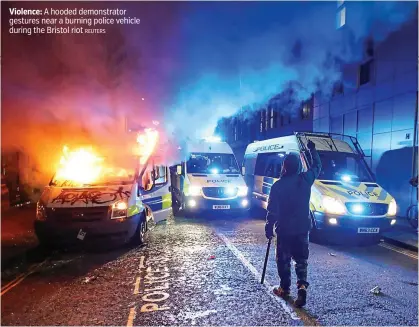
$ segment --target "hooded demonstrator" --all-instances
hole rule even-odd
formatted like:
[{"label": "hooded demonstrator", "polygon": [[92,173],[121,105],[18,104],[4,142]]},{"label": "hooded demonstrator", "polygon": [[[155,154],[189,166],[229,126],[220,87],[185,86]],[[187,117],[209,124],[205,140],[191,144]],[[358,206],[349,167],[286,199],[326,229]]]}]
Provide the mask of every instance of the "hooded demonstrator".
[{"label": "hooded demonstrator", "polygon": [[313,163],[307,172],[302,173],[300,157],[296,154],[291,153],[286,156],[282,167],[281,178],[273,184],[270,194],[267,209],[265,232],[268,239],[274,237],[274,226],[277,236],[277,242],[276,257],[278,272],[280,279],[280,287],[274,288],[274,293],[284,298],[288,298],[290,294],[291,278],[291,257],[296,262],[295,268],[297,279],[298,296],[294,304],[299,307],[305,305],[306,301],[307,288],[309,284],[307,281],[307,262],[309,255],[309,232],[312,227],[309,211],[309,207],[311,188],[321,169],[321,162],[313,142],[309,141],[307,145],[310,151],[313,161]]}]

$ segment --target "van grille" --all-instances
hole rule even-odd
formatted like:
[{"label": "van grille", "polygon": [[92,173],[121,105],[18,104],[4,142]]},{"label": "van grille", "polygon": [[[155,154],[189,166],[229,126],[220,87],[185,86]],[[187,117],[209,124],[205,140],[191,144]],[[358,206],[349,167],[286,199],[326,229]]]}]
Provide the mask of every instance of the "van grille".
[{"label": "van grille", "polygon": [[[349,202],[351,203],[346,203],[346,206],[348,210],[351,214],[365,216],[381,216],[386,215],[386,214],[388,210],[388,204],[377,203],[355,202]],[[363,209],[362,212],[358,212],[357,210],[361,205]]]},{"label": "van grille", "polygon": [[57,222],[88,222],[95,221],[104,220],[108,218],[108,214],[109,207],[105,206],[100,207],[70,208],[47,208],[47,219],[53,220]]},{"label": "van grille", "polygon": [[221,198],[219,199],[231,198],[237,196],[238,189],[236,188],[234,188],[234,192],[230,193],[227,193],[227,188],[225,187],[203,187],[203,192],[204,196],[211,198]]}]

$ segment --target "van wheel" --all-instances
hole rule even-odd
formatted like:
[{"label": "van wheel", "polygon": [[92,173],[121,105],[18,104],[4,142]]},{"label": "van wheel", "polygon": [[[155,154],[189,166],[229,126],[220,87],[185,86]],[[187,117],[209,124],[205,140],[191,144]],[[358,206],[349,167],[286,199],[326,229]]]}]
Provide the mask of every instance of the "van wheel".
[{"label": "van wheel", "polygon": [[132,241],[131,243],[134,245],[141,245],[145,243],[147,231],[148,229],[146,219],[144,214],[143,214],[137,227],[136,231],[133,236]]},{"label": "van wheel", "polygon": [[172,203],[173,215],[175,216],[179,216],[180,208],[181,210],[181,205],[175,200],[174,199]]}]

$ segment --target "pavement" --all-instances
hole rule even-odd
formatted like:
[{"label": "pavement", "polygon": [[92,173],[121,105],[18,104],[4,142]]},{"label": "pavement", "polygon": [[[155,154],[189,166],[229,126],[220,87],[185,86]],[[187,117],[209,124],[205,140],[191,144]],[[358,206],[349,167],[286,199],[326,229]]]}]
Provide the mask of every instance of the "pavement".
[{"label": "pavement", "polygon": [[[264,222],[261,218],[221,216],[217,218],[201,216],[193,218],[175,218],[159,223],[150,231],[146,245],[139,247],[122,247],[104,251],[57,252],[48,255],[29,267],[26,275],[5,282],[2,288],[1,305],[2,325],[95,325],[140,326],[183,325],[264,326],[293,325],[367,325],[418,326],[418,266],[417,253],[383,243],[369,243],[332,245],[322,242],[310,242],[309,279],[310,285],[307,307],[299,309],[272,294],[272,286],[278,284],[274,245],[269,254],[265,284],[259,284],[267,243],[264,233]],[[378,286],[381,290],[378,295],[370,291]],[[292,296],[296,296],[296,290],[292,288]]]},{"label": "pavement", "polygon": [[385,240],[394,244],[408,248],[415,251],[418,251],[418,231],[413,229],[413,228],[409,223],[406,218],[402,217],[398,217],[397,222],[393,229],[389,232],[387,232],[382,235]]}]

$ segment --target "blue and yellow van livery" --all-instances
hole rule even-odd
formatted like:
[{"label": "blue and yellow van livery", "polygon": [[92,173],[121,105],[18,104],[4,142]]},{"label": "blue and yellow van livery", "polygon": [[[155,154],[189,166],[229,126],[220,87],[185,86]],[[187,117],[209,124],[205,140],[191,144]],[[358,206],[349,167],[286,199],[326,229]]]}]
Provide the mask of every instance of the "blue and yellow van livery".
[{"label": "blue and yellow van livery", "polygon": [[375,182],[375,178],[365,161],[363,152],[355,138],[343,135],[316,133],[296,133],[292,135],[253,143],[248,146],[246,150],[243,167],[246,182],[252,195],[252,205],[266,209],[271,186],[279,178],[284,157],[289,153],[293,152],[299,155],[304,169],[311,163],[310,153],[305,146],[309,139],[315,143],[322,162],[322,170],[318,178],[313,185],[310,202],[310,211],[315,229],[345,229],[361,234],[378,234],[390,228],[396,223],[397,204],[391,195]]}]

